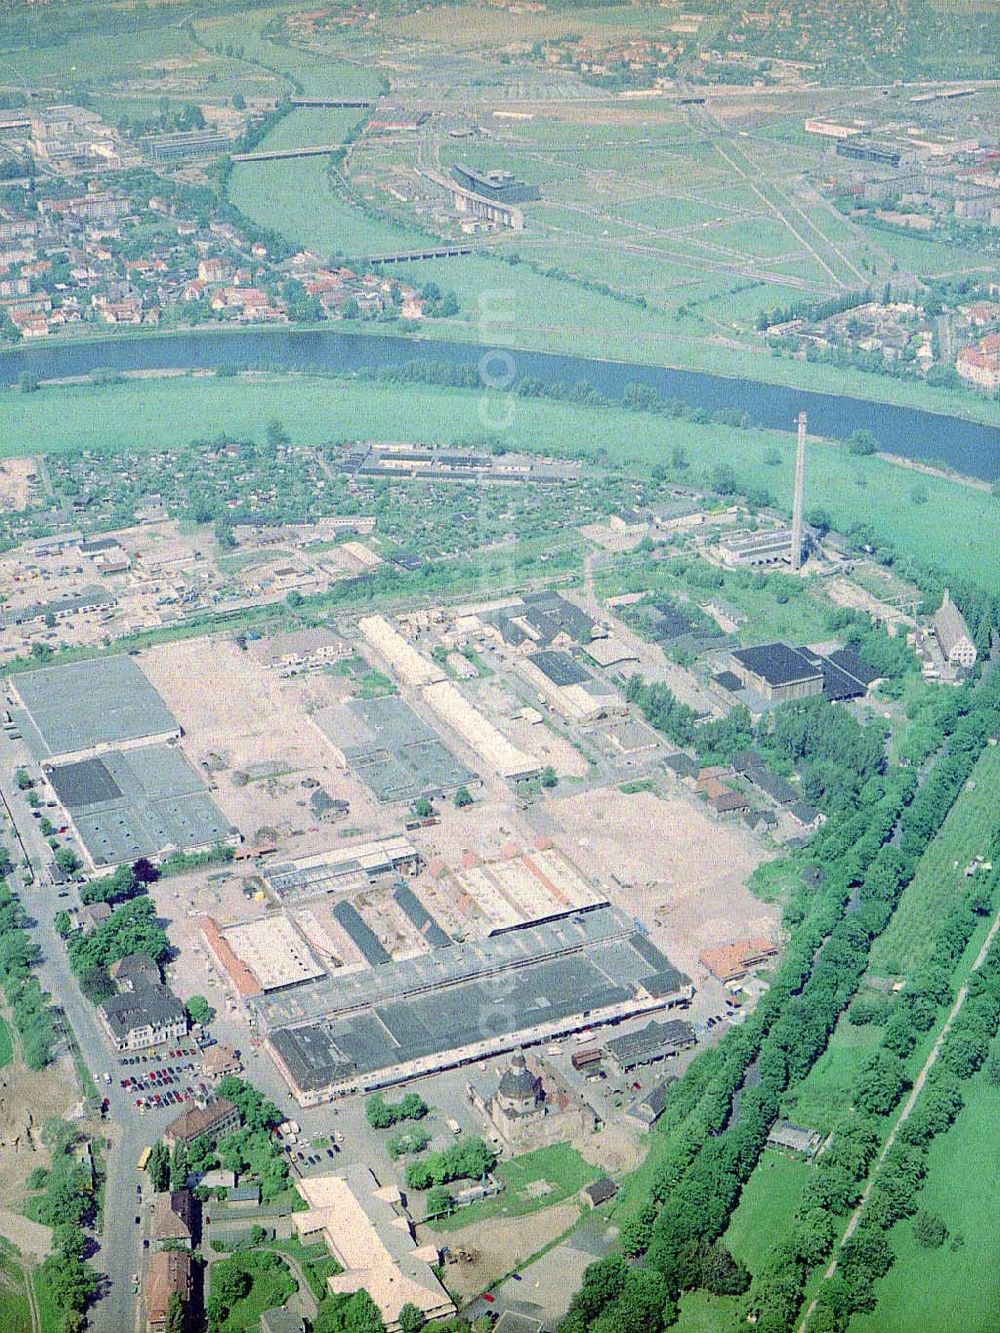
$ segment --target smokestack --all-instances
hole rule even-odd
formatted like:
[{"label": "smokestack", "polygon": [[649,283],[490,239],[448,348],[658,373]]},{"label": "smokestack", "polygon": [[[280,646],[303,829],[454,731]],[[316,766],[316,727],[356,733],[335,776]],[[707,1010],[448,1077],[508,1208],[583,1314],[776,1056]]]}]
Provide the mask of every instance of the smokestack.
[{"label": "smokestack", "polygon": [[792,519],[792,540],[791,563],[793,570],[800,570],[802,562],[803,526],[803,504],[806,430],[807,416],[803,410],[798,416],[798,431]]}]

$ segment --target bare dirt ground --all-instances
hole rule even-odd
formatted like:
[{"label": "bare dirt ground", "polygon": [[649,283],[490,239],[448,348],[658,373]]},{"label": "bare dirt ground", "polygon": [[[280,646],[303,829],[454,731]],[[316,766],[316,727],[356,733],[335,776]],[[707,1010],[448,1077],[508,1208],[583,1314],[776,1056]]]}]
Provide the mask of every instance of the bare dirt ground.
[{"label": "bare dirt ground", "polygon": [[887,604],[854,583],[844,578],[828,579],[824,586],[826,593],[836,605],[864,611],[877,620],[885,623],[887,631],[890,635],[895,635],[901,627],[904,630],[914,627],[916,623],[913,619],[898,608]]},{"label": "bare dirt ground", "polygon": [[6,458],[0,462],[0,507],[10,510],[20,511],[28,507],[32,478],[37,474],[37,465],[33,457]]},{"label": "bare dirt ground", "polygon": [[639,1143],[637,1134],[621,1126],[607,1123],[600,1133],[584,1135],[573,1141],[572,1146],[592,1165],[612,1174],[619,1175],[634,1169],[645,1155]]},{"label": "bare dirt ground", "polygon": [[468,1227],[437,1234],[437,1240],[453,1249],[459,1246],[477,1255],[471,1262],[451,1264],[445,1269],[444,1280],[449,1290],[463,1297],[474,1296],[563,1233],[574,1223],[579,1214],[579,1206],[575,1203],[564,1203],[516,1219],[496,1218],[474,1223]]},{"label": "bare dirt ground", "polygon": [[375,829],[385,818],[365,786],[338,766],[336,753],[308,715],[334,701],[336,681],[320,672],[285,680],[261,667],[229,640],[203,638],[154,647],[142,656],[141,666],[180,722],[184,732],[181,745],[193,765],[214,785],[214,799],[246,838],[255,841],[260,830],[270,830],[286,844],[282,851],[298,856],[329,846],[338,836],[333,826],[319,826],[308,811],[309,790],[302,781],[318,781],[329,793],[350,801],[349,826]]},{"label": "bare dirt ground", "polygon": [[779,910],[757,900],[745,887],[745,880],[766,855],[754,835],[739,826],[720,823],[684,791],[665,799],[648,792],[627,796],[610,787],[548,802],[540,814],[557,846],[599,878],[616,904],[646,923],[655,942],[663,948],[673,962],[695,977],[704,971],[697,962],[699,952],[706,947],[777,930]]},{"label": "bare dirt ground", "polygon": [[[70,1064],[58,1062],[39,1072],[29,1071],[16,1051],[13,1059],[0,1072],[0,1209],[18,1209],[23,1203],[24,1186],[28,1176],[36,1167],[49,1165],[49,1154],[40,1139],[41,1127],[48,1118],[64,1116],[79,1099]],[[0,1232],[7,1234],[1,1225]]]},{"label": "bare dirt ground", "polygon": [[631,525],[623,529],[595,523],[581,526],[579,530],[582,536],[595,543],[611,553],[631,552],[637,548],[648,531],[646,525]]}]

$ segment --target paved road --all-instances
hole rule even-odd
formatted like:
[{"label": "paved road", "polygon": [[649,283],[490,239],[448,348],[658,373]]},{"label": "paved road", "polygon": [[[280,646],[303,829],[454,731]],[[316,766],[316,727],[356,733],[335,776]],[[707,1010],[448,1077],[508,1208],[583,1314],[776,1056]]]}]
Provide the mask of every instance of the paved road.
[{"label": "paved road", "polygon": [[[107,1156],[103,1239],[93,1264],[108,1276],[105,1294],[92,1310],[91,1324],[100,1333],[126,1333],[139,1325],[138,1299],[132,1295],[131,1274],[141,1270],[140,1228],[134,1225],[137,1208],[136,1186],[147,1179],[135,1169],[140,1151],[176,1112],[167,1110],[141,1118],[120,1087],[117,1059],[99,1025],[93,1007],[83,996],[69,966],[65,946],[53,926],[55,914],[74,900],[57,898],[57,890],[46,882],[40,868],[51,863],[51,853],[22,794],[14,790],[11,776],[14,768],[26,759],[24,748],[4,735],[0,739],[0,787],[35,870],[35,882],[21,891],[22,902],[37,923],[34,933],[43,957],[38,972],[40,982],[62,1008],[81,1054],[101,1090],[111,1101],[107,1128],[114,1145]],[[112,1073],[112,1086],[106,1086],[101,1076],[106,1070]]]}]

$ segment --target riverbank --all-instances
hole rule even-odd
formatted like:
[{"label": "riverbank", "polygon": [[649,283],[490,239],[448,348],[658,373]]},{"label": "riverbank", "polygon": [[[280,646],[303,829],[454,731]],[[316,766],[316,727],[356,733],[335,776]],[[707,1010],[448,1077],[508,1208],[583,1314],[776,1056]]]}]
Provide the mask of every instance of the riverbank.
[{"label": "riverbank", "polygon": [[[296,444],[313,445],[351,439],[469,446],[491,434],[481,392],[416,384],[314,376],[259,374],[235,377],[204,375],[45,387],[35,393],[0,393],[0,452],[8,456],[82,449],[140,454],[155,448],[181,447],[223,432],[234,438],[263,440],[269,420],[281,419]],[[995,551],[1000,548],[1000,500],[987,492],[929,472],[916,483],[913,471],[876,456],[854,456],[844,446],[811,437],[807,451],[806,508],[825,508],[840,531],[862,522],[896,548],[954,575],[967,575],[994,591],[1000,583]],[[592,407],[544,398],[512,397],[501,405],[511,410],[503,439],[510,449],[589,459],[607,458],[641,475],[680,452],[688,462],[685,478],[692,486],[709,485],[719,464],[730,463],[739,484],[765,489],[783,506],[790,504],[795,450],[793,434],[699,422],[608,406]]]},{"label": "riverbank", "polygon": [[[515,379],[536,379],[549,388],[584,383],[609,399],[619,399],[629,385],[645,385],[664,399],[674,399],[709,412],[735,412],[761,428],[790,431],[800,410],[808,412],[810,432],[836,439],[848,439],[857,429],[870,431],[884,451],[990,482],[1000,478],[1000,430],[986,423],[894,404],[791,388],[756,380],[626,362],[518,350],[511,353]],[[0,353],[0,383],[15,384],[24,372],[39,379],[85,377],[92,373],[146,370],[266,369],[314,374],[398,372],[413,362],[438,361],[463,373],[477,370],[483,347],[474,343],[370,333],[359,334],[321,326],[313,329],[212,330],[53,344]]]},{"label": "riverbank", "polygon": [[[26,344],[0,349],[0,371],[9,356],[26,358],[25,368],[30,369],[30,358],[46,353],[61,355],[65,349],[105,347],[111,350],[133,342],[156,343],[190,339],[326,335],[362,340],[387,338],[424,349],[430,356],[436,347],[453,343],[503,346],[515,354],[519,351],[568,357],[581,363],[695,372],[731,382],[750,381],[893,406],[1000,427],[1000,401],[986,395],[877,376],[849,369],[773,357],[763,349],[738,348],[731,343],[715,343],[682,335],[666,335],[656,349],[634,334],[630,350],[648,353],[629,358],[610,355],[607,340],[601,342],[602,355],[574,354],[573,339],[557,339],[558,347],[548,338],[532,342],[520,321],[515,336],[493,332],[494,342],[489,342],[482,327],[461,316],[423,323],[404,333],[382,324],[350,321],[324,321],[281,326],[258,324],[192,326],[180,329],[135,330],[125,327],[117,331],[59,335],[53,342]],[[0,374],[0,384],[13,382],[18,376]],[[99,361],[96,368],[110,368]]]}]

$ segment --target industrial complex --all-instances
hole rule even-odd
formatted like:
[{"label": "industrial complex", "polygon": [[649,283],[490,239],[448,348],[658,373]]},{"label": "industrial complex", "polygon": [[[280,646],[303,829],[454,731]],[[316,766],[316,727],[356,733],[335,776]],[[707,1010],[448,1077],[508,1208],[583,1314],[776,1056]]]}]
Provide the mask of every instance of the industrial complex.
[{"label": "industrial complex", "polygon": [[203,782],[177,746],[182,730],[165,702],[130,656],[116,656],[24,673],[11,681],[12,718],[41,767],[48,788],[75,834],[90,871],[98,873],[141,858],[159,859],[174,851],[200,851],[240,841],[238,830],[226,821]]},{"label": "industrial complex", "polygon": [[306,1106],[347,1093],[392,1085],[513,1048],[538,1043],[575,1031],[686,1003],[691,998],[692,986],[622,912],[610,907],[599,907],[546,923],[515,927],[482,940],[435,950],[429,957],[390,961],[254,1001],[259,1027],[267,1036],[268,1047],[300,1105]]}]

